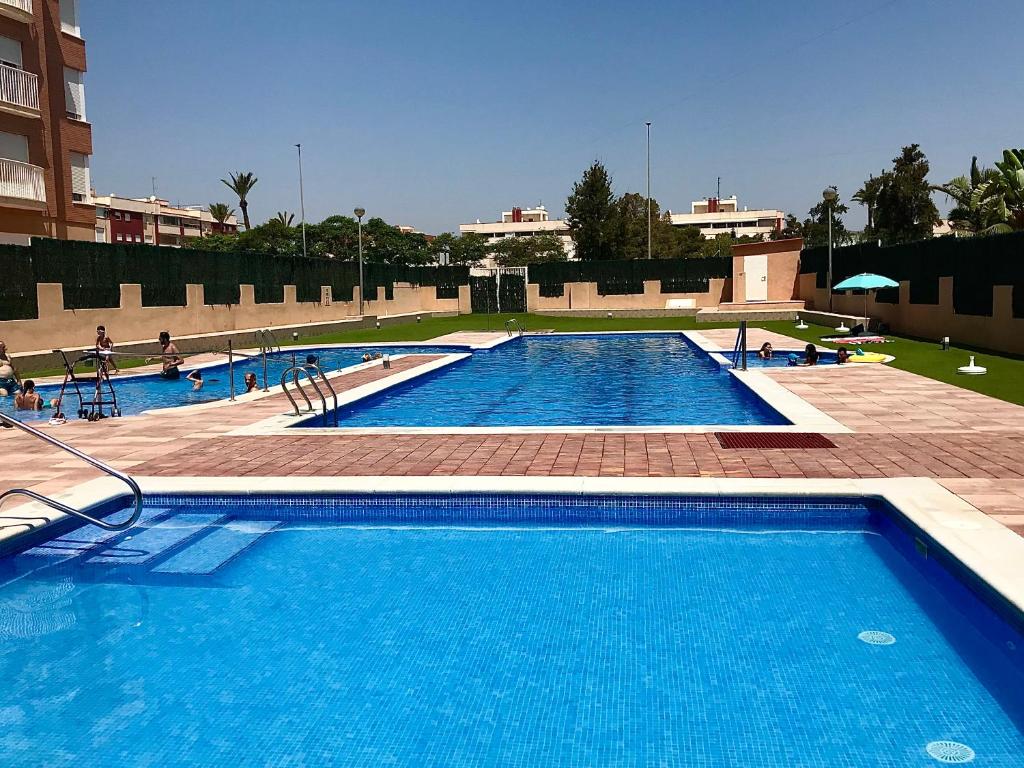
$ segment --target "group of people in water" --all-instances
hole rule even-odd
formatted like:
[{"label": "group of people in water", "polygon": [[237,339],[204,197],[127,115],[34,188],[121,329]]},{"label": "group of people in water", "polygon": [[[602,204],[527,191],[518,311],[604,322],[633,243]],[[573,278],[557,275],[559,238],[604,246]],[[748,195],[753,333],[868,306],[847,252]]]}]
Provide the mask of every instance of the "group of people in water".
[{"label": "group of people in water", "polygon": [[[803,361],[794,353],[787,353],[788,366],[814,366],[818,364],[820,360],[820,354],[815,345],[809,342],[805,348]],[[769,360],[773,358],[775,354],[772,344],[766,341],[762,345],[757,354],[760,359],[765,360]],[[840,348],[837,352],[837,356],[836,360],[837,364],[846,364],[849,360],[849,354],[848,350],[844,348]]]},{"label": "group of people in water", "polygon": [[6,397],[13,396],[16,410],[40,410],[47,405],[52,405],[54,401],[46,402],[36,390],[34,381],[30,379],[22,380],[17,371],[8,353],[5,342],[0,341],[0,396]]}]

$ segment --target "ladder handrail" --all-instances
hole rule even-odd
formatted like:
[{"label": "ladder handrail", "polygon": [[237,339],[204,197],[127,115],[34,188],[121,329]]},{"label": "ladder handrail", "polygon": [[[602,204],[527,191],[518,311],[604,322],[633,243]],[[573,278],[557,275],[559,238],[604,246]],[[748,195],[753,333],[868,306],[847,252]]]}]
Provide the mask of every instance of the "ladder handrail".
[{"label": "ladder handrail", "polygon": [[301,384],[298,383],[298,375],[300,372],[306,375],[320,399],[322,403],[322,422],[325,427],[327,424],[327,404],[325,396],[315,380],[310,374],[306,367],[302,365],[295,365],[283,371],[281,383],[282,389],[288,397],[295,411],[296,416],[302,415],[301,414],[294,398],[287,387],[287,378],[290,373],[294,373],[296,387],[309,405],[309,412],[313,413],[313,408],[311,403]]},{"label": "ladder handrail", "polygon": [[516,318],[511,318],[505,321],[505,327],[509,337],[513,336],[512,325],[518,330],[518,335],[522,336],[524,332],[524,328],[522,326]]},{"label": "ladder handrail", "polygon": [[317,363],[307,363],[305,368],[312,368],[326,385],[333,399],[333,423],[336,428],[338,425],[338,398],[337,393],[333,386],[320,367]]},{"label": "ladder handrail", "polygon": [[747,321],[741,320],[739,324],[736,340],[734,346],[732,358],[732,366],[734,369],[738,367],[745,371],[747,370]]},{"label": "ladder handrail", "polygon": [[128,519],[120,523],[111,523],[91,516],[81,511],[29,489],[19,488],[10,489],[0,494],[0,506],[7,499],[18,495],[33,499],[63,513],[83,520],[106,530],[121,531],[128,529],[138,520],[142,510],[143,499],[141,489],[137,482],[128,475],[117,470],[100,460],[77,449],[0,411],[0,422],[8,424],[44,441],[73,455],[105,473],[120,480],[129,486],[134,498],[134,510]]}]

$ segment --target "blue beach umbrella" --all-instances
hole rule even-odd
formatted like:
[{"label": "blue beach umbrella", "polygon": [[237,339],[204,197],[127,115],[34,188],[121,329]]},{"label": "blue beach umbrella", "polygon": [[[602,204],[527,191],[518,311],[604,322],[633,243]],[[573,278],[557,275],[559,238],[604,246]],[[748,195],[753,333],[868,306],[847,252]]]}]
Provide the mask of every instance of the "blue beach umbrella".
[{"label": "blue beach umbrella", "polygon": [[865,327],[868,323],[867,310],[867,301],[868,291],[875,290],[881,288],[899,288],[899,283],[881,275],[870,273],[862,273],[846,279],[835,285],[834,290],[864,290],[864,309]]}]

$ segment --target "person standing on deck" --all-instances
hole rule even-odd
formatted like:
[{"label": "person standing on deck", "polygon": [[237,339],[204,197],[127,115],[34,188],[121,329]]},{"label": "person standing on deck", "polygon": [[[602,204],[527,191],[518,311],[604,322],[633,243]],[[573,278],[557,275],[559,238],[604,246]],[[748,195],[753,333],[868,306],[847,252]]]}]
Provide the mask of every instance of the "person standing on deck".
[{"label": "person standing on deck", "polygon": [[97,336],[95,344],[97,354],[105,362],[110,373],[120,373],[113,354],[113,342],[107,334],[105,326],[99,325],[96,329]]}]

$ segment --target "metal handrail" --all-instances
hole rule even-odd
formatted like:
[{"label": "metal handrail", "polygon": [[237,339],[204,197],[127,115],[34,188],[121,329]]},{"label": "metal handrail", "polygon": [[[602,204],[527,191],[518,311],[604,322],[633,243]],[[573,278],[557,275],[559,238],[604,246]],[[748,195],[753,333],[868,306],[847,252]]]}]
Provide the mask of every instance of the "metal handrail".
[{"label": "metal handrail", "polygon": [[505,327],[509,337],[514,336],[512,328],[517,329],[519,337],[523,335],[524,329],[517,319],[513,318],[505,321]]},{"label": "metal handrail", "polygon": [[333,399],[333,423],[336,428],[338,425],[338,400],[337,393],[330,381],[326,376],[318,364],[312,363],[307,363],[305,368],[312,368],[326,385]]},{"label": "metal handrail", "polygon": [[322,403],[322,422],[325,427],[327,424],[327,401],[322,391],[305,366],[300,365],[296,365],[289,368],[283,372],[281,382],[282,390],[285,392],[295,411],[295,416],[300,416],[301,413],[295,400],[291,393],[287,387],[287,378],[290,373],[294,374],[296,387],[309,406],[309,412],[312,413],[313,409],[312,405],[302,386],[298,382],[298,375],[300,372],[306,375],[320,399]]},{"label": "metal handrail", "polygon": [[747,371],[747,321],[741,320],[739,324],[737,336],[734,346],[732,362],[734,369],[740,367],[742,371]]},{"label": "metal handrail", "polygon": [[107,474],[120,480],[129,486],[134,497],[134,510],[128,519],[120,523],[112,523],[101,520],[29,489],[18,488],[10,489],[0,494],[0,506],[7,499],[18,495],[27,497],[59,511],[110,531],[121,531],[130,528],[138,519],[141,513],[143,500],[141,488],[134,479],[99,460],[74,448],[69,445],[6,414],[0,412],[0,422],[8,424],[44,441],[77,457]]},{"label": "metal handrail", "polygon": [[280,353],[281,347],[274,333],[269,328],[257,330],[256,338],[260,341],[261,351],[265,349],[267,351]]}]

